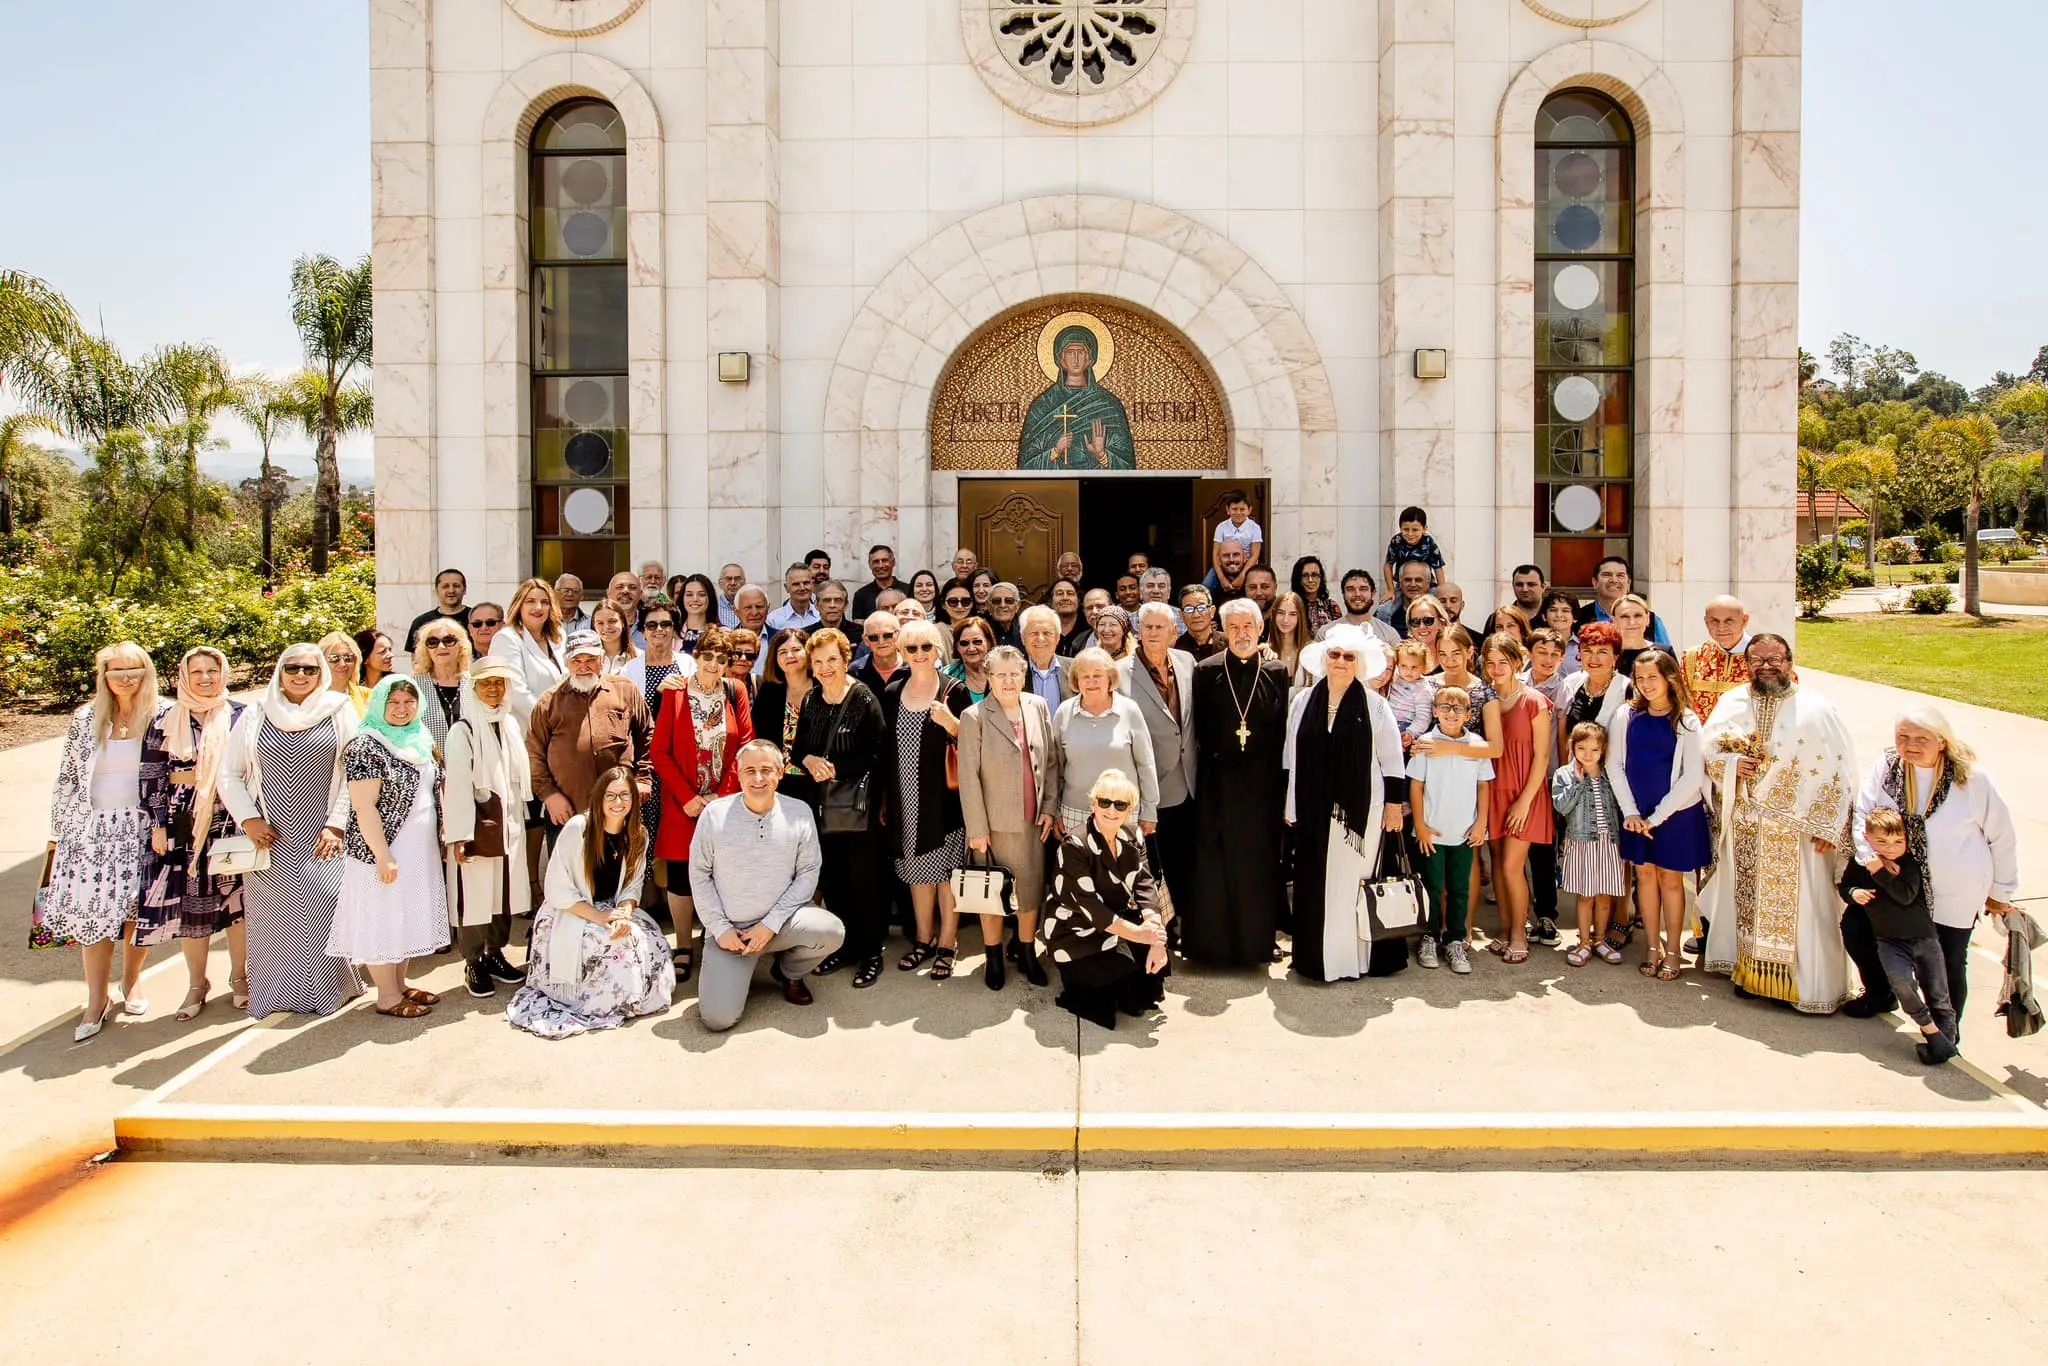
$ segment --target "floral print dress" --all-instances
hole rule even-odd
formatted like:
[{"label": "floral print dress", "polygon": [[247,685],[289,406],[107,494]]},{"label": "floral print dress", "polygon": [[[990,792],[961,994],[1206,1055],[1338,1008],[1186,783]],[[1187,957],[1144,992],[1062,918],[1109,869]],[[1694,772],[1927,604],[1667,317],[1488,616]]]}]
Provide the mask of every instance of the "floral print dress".
[{"label": "floral print dress", "polygon": [[[205,849],[194,860],[194,804],[197,793],[191,782],[177,783],[174,779],[195,774],[198,761],[172,758],[162,726],[171,719],[168,713],[147,731],[141,753],[139,793],[151,827],[168,831],[167,853],[157,856],[145,833],[143,892],[137,918],[136,943],[148,946],[175,939],[207,939],[243,919],[243,879],[238,875],[211,875],[204,870]],[[206,841],[212,842],[237,833],[235,822],[216,792]],[[200,736],[200,721],[191,720],[192,746],[196,754]],[[241,716],[243,704],[228,702],[230,725]]]}]

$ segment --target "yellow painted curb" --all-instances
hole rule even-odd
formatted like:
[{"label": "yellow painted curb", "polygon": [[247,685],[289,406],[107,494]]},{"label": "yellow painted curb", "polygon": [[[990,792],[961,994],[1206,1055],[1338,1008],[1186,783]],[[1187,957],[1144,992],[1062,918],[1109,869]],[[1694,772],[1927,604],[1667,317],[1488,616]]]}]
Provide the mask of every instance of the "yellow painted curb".
[{"label": "yellow painted curb", "polygon": [[1949,1156],[2032,1156],[2048,1154],[2048,1119],[2001,1114],[1927,1115],[1909,1113],[1447,1114],[1151,1114],[939,1113],[740,1111],[663,1112],[283,1106],[212,1106],[146,1102],[115,1120],[116,1143],[132,1151],[220,1143],[336,1142],[349,1144],[543,1148],[775,1149],[820,1151],[1149,1153],[1251,1151],[1337,1154],[1414,1151],[1475,1155],[1559,1151],[1671,1156],[1694,1154],[1763,1154]]}]

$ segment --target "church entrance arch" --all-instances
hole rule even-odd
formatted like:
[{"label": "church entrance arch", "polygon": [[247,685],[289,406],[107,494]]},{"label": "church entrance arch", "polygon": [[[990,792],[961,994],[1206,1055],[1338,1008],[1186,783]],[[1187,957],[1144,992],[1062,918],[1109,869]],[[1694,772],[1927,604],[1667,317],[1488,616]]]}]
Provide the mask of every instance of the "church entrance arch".
[{"label": "church entrance arch", "polygon": [[[1206,531],[1199,522],[1227,482],[1231,441],[1229,411],[1212,370],[1180,331],[1144,310],[1105,296],[1063,295],[1033,301],[1004,313],[976,331],[953,353],[935,389],[929,430],[932,469],[957,475],[960,541],[1034,597],[1048,586],[1060,551],[1079,550],[1095,583],[1110,588],[1129,555],[1140,550],[1183,582],[1206,571]],[[1259,502],[1265,502],[1266,481],[1255,480]]]}]

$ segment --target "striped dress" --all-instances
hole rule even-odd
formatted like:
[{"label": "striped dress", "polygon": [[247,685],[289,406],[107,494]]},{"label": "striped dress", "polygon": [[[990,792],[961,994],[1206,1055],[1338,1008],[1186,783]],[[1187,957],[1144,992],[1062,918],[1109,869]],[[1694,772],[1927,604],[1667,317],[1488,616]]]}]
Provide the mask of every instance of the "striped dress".
[{"label": "striped dress", "polygon": [[355,969],[325,953],[343,873],[341,858],[318,862],[311,855],[325,821],[338,739],[331,721],[302,732],[282,732],[265,720],[257,742],[261,788],[256,797],[276,833],[269,870],[248,874],[244,881],[244,909],[247,922],[251,1017],[259,1019],[274,1011],[327,1015],[362,989]]}]

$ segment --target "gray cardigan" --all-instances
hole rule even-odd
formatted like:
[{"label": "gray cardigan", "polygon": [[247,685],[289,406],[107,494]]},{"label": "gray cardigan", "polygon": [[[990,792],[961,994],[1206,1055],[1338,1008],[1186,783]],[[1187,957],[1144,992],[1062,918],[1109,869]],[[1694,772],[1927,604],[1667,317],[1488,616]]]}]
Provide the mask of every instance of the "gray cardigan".
[{"label": "gray cardigan", "polygon": [[1073,824],[1073,817],[1086,817],[1090,809],[1090,790],[1104,771],[1113,768],[1121,770],[1140,788],[1139,820],[1156,822],[1159,803],[1158,779],[1151,734],[1136,704],[1130,697],[1111,693],[1111,710],[1097,717],[1082,710],[1079,695],[1061,704],[1053,718],[1052,737],[1060,787],[1060,805],[1063,823]]}]

